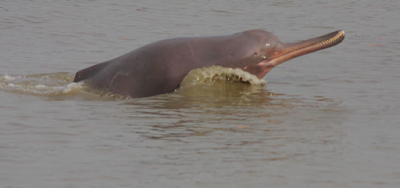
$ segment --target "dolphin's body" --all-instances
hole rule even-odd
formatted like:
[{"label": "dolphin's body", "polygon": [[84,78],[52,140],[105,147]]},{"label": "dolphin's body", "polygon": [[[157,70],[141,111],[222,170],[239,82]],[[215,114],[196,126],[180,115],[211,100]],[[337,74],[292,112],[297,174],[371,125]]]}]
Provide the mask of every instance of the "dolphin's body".
[{"label": "dolphin's body", "polygon": [[183,79],[190,71],[194,69],[216,65],[224,67],[239,68],[252,74],[260,78],[264,77],[272,68],[290,59],[316,51],[333,46],[341,42],[344,38],[344,31],[341,30],[315,38],[295,43],[282,43],[276,36],[269,32],[261,30],[251,30],[231,35],[222,36],[168,39],[149,44],[116,58],[90,67],[77,72],[75,77],[74,82],[84,81],[89,86],[96,89],[121,95],[129,96],[134,98],[143,97],[172,92],[177,88]]}]

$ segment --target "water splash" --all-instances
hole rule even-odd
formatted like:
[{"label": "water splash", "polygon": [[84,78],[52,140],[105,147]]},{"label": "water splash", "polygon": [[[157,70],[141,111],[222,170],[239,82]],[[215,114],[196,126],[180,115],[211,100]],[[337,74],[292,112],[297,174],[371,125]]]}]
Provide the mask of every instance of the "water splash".
[{"label": "water splash", "polygon": [[181,89],[188,86],[192,86],[200,84],[205,84],[207,85],[212,84],[217,81],[223,81],[244,82],[249,83],[253,85],[263,85],[267,83],[267,81],[265,78],[259,79],[256,76],[237,68],[228,68],[220,66],[213,66],[207,67],[191,70],[188,74],[183,80],[180,85]]},{"label": "water splash", "polygon": [[[63,100],[72,98],[76,98],[88,100],[108,100],[129,99],[129,96],[122,96],[115,94],[102,91],[93,90],[88,87],[82,82],[75,83],[71,81],[75,78],[73,73],[59,72],[57,73],[48,73],[19,76],[15,76],[6,74],[0,76],[0,90],[16,93],[49,97],[56,100]],[[261,86],[267,83],[266,79],[259,79],[255,76],[240,69],[235,69],[218,66],[212,66],[204,68],[192,70],[183,80],[180,85],[180,90],[185,90],[185,93],[197,92],[195,93],[204,92],[209,93],[213,91],[217,93],[235,93],[239,94],[259,92],[262,88],[254,87],[249,86]],[[235,84],[231,82],[237,82],[242,84]],[[206,88],[203,87],[199,89],[200,86],[206,86]]]},{"label": "water splash", "polygon": [[7,74],[0,76],[0,89],[11,92],[36,95],[43,96],[48,96],[71,95],[83,91],[84,87],[83,83],[71,83],[72,79],[74,75],[70,73],[59,72],[61,73],[38,74],[21,76],[12,76]]}]

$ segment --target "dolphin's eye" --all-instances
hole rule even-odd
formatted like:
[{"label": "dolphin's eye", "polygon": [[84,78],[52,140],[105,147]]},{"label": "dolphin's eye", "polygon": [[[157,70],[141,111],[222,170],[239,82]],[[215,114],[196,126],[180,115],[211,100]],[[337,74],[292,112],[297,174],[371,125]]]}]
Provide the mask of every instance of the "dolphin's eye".
[{"label": "dolphin's eye", "polygon": [[259,54],[256,52],[255,51],[254,56],[257,56]]},{"label": "dolphin's eye", "polygon": [[278,45],[279,44],[275,43],[271,45],[271,48],[275,48],[274,49],[278,47]]},{"label": "dolphin's eye", "polygon": [[280,46],[279,45],[278,43],[277,43],[266,43],[266,47],[274,49]]}]

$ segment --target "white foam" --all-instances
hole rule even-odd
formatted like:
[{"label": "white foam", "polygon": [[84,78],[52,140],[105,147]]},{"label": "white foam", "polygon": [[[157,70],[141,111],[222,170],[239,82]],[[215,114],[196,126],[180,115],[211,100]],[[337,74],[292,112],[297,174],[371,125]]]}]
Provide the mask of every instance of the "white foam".
[{"label": "white foam", "polygon": [[70,93],[74,90],[79,90],[83,88],[83,82],[73,82],[67,85],[62,88],[62,92],[65,94]]},{"label": "white foam", "polygon": [[52,74],[38,74],[26,76],[11,76],[7,74],[0,76],[0,88],[3,89],[14,92],[28,93],[36,95],[53,96],[63,94],[69,94],[82,91],[83,85],[82,83],[70,83],[70,79],[69,74],[61,73],[54,73]]},{"label": "white foam", "polygon": [[42,89],[49,88],[47,86],[40,84],[39,84],[35,86],[37,89]]},{"label": "white foam", "polygon": [[16,76],[14,77],[7,74],[4,75],[0,77],[1,79],[0,80],[3,81],[11,81],[17,79],[22,78],[22,76]]}]

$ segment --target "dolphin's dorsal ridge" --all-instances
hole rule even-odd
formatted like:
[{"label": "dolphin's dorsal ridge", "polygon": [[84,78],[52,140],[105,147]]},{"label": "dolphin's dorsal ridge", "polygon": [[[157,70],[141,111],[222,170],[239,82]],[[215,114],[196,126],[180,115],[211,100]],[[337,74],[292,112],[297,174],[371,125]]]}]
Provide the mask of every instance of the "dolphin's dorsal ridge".
[{"label": "dolphin's dorsal ridge", "polygon": [[105,68],[109,63],[109,61],[101,63],[100,63],[77,72],[73,81],[74,82],[78,82],[84,80],[85,80],[94,76],[99,72]]}]

